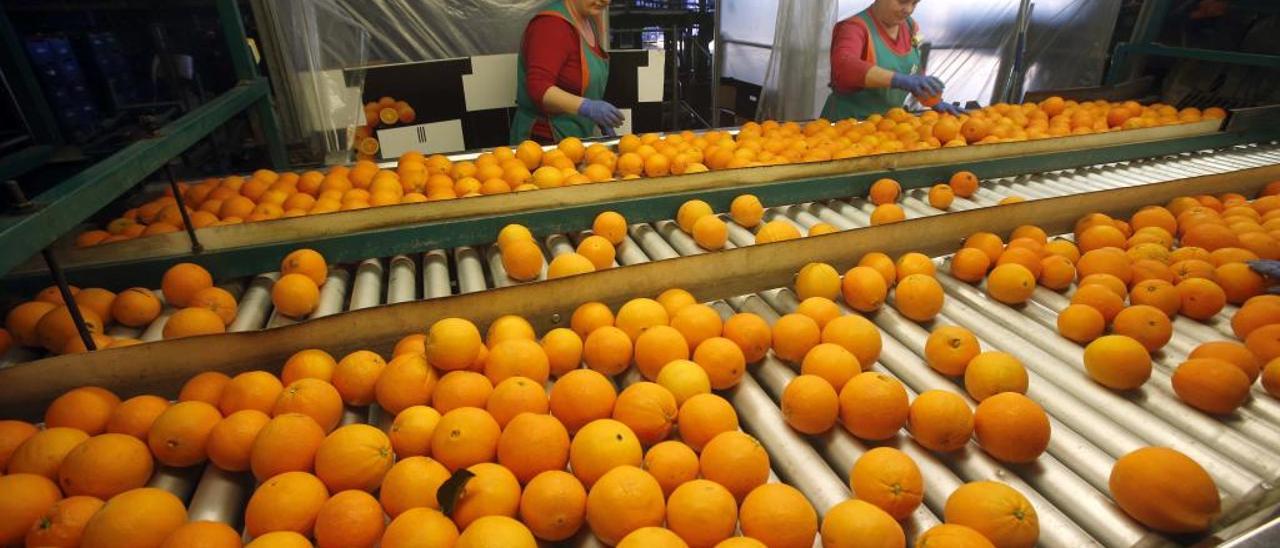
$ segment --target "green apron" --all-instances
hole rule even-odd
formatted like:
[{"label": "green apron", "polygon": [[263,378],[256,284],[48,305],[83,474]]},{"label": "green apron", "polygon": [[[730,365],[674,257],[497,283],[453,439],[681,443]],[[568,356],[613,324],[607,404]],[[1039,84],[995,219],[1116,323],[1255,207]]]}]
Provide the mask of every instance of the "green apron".
[{"label": "green apron", "polygon": [[[518,56],[517,81],[517,109],[511,124],[510,143],[514,145],[531,138],[532,129],[539,119],[547,120],[556,142],[568,136],[589,137],[598,134],[596,124],[588,118],[574,114],[549,115],[541,111],[526,90],[526,67],[523,49]],[[603,97],[608,78],[609,62],[608,57],[597,54],[579,33],[582,64],[582,97],[599,100]],[[552,16],[562,18],[576,28],[571,14],[563,0],[554,0],[535,16]],[[596,28],[597,44],[602,44],[598,37],[600,29]]]},{"label": "green apron", "polygon": [[[883,113],[892,108],[903,106],[907,96],[906,91],[889,88],[867,88],[855,93],[840,93],[832,91],[823,107],[822,116],[831,121],[837,121],[852,117],[864,118],[872,114]],[[913,45],[910,51],[905,54],[897,54],[883,40],[869,11],[865,10],[854,17],[853,22],[865,27],[869,39],[868,46],[864,54],[864,60],[883,69],[902,74],[915,74],[920,72],[921,56],[918,48]],[[915,22],[909,19],[906,31],[914,34],[916,30]]]}]

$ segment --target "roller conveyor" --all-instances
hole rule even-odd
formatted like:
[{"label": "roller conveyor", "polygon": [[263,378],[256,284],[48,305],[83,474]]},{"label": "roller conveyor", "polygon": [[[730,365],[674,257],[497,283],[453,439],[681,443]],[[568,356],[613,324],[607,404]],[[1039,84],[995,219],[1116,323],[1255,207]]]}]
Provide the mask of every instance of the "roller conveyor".
[{"label": "roller conveyor", "polygon": [[[1165,540],[1126,516],[1107,497],[1107,477],[1116,458],[1143,445],[1169,445],[1193,457],[1211,473],[1223,494],[1224,520],[1236,519],[1276,500],[1272,484],[1280,475],[1280,404],[1255,385],[1253,398],[1237,414],[1223,419],[1208,417],[1180,403],[1169,388],[1169,374],[1191,349],[1204,341],[1230,338],[1231,305],[1206,323],[1177,318],[1171,343],[1153,356],[1153,378],[1135,394],[1118,394],[1090,382],[1080,368],[1082,348],[1056,335],[1055,313],[1068,304],[1072,288],[1062,294],[1038,287],[1030,302],[1016,309],[990,300],[982,289],[949,278],[944,257],[937,276],[947,295],[941,315],[929,326],[903,319],[890,305],[868,316],[881,331],[883,350],[873,369],[901,379],[911,396],[938,388],[968,397],[958,383],[928,368],[923,359],[925,339],[933,325],[954,324],[973,330],[985,349],[1011,352],[1026,365],[1030,381],[1027,395],[1046,409],[1053,429],[1049,449],[1032,465],[1010,465],[995,461],[973,442],[958,452],[938,455],[919,446],[906,433],[874,444],[857,439],[840,427],[820,436],[803,436],[786,425],[779,408],[782,391],[797,371],[771,355],[751,368],[740,385],[722,393],[738,411],[743,430],[761,440],[770,455],[774,475],[804,492],[820,514],[849,496],[848,471],[860,455],[878,444],[900,448],[917,462],[925,479],[925,502],[904,524],[909,539],[940,521],[947,494],[965,482],[992,479],[1009,483],[1029,498],[1041,518],[1041,546],[1137,546]],[[488,290],[519,283],[507,278],[494,245],[365,260],[356,265],[332,267],[313,318],[379,305]],[[1280,163],[1280,145],[1264,144],[990,180],[971,199],[955,198],[950,212],[992,206],[1005,197],[1047,198],[1226,172]],[[220,520],[240,528],[244,506],[253,488],[252,478],[207,466],[201,469],[159,469],[150,484],[170,490],[189,502],[192,519]],[[632,224],[614,264],[627,265],[706,253],[672,221]],[[820,221],[844,230],[868,226],[873,205],[860,198],[770,207],[764,218],[790,221],[803,233]],[[247,331],[294,323],[270,309],[270,288],[279,273],[265,273],[229,286],[241,305],[229,331]],[[784,287],[710,303],[725,317],[736,312],[754,312],[770,323],[797,306],[796,295]],[[928,204],[926,188],[907,191],[902,203],[909,219],[943,213]],[[585,233],[552,235],[539,241],[548,260],[574,249]],[[158,341],[170,308],[144,329],[110,328],[109,334]],[[375,409],[348,409],[342,423],[366,422],[386,428],[391,418]],[[729,227],[727,248],[753,245],[755,235],[722,215]],[[40,357],[18,348],[3,358],[5,365]],[[584,530],[572,545],[599,546],[598,541]],[[620,388],[638,379],[633,371],[616,379]]]}]

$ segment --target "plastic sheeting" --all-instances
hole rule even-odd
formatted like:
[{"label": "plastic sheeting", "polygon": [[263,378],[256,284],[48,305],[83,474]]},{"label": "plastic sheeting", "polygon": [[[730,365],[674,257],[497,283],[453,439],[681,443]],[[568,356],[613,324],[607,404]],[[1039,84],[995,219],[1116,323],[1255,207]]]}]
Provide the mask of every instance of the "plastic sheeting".
[{"label": "plastic sheeting", "polygon": [[[726,76],[766,74],[759,117],[802,119],[817,117],[828,92],[830,32],[835,22],[865,9],[872,3],[868,0],[731,0],[742,13],[757,13],[776,7],[777,18],[772,33],[772,47],[766,67],[758,66],[763,55],[760,48],[726,48]],[[1014,31],[1020,0],[969,0],[962,2],[920,1],[914,15],[925,40],[932,45],[927,70],[947,82],[946,101],[990,103],[998,87],[1003,62],[1007,71],[1014,40]],[[1121,0],[1035,0],[1026,47],[1026,90],[1057,89],[1099,85]],[[761,38],[764,16],[736,18],[728,16],[734,8],[726,7],[722,28],[723,37],[750,36]]]},{"label": "plastic sheeting", "polygon": [[547,0],[259,0],[255,6],[263,16],[259,24],[270,36],[273,47],[272,60],[279,64],[284,81],[276,84],[288,110],[286,128],[296,138],[317,138],[325,152],[349,150],[355,126],[364,123],[359,94],[363,77],[358,68],[365,66],[516,52],[527,21]]}]

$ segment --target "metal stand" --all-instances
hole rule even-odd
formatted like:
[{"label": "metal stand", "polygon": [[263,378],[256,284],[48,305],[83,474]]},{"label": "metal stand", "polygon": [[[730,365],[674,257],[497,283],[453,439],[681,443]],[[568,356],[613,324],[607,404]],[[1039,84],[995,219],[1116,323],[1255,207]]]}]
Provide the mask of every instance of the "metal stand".
[{"label": "metal stand", "polygon": [[195,228],[192,224],[188,210],[186,206],[182,191],[179,187],[171,163],[165,165],[164,169],[177,206],[179,210],[185,229],[191,243],[192,254],[199,254],[203,249],[195,232]]}]

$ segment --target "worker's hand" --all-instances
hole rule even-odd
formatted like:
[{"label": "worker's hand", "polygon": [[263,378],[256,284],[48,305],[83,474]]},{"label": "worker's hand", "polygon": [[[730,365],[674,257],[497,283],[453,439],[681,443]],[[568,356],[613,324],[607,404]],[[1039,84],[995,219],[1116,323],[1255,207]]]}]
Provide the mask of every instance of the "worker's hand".
[{"label": "worker's hand", "polygon": [[892,88],[904,90],[918,97],[933,97],[941,95],[945,87],[944,83],[936,77],[919,74],[907,74],[895,73],[892,77],[890,85]]},{"label": "worker's hand", "polygon": [[1280,260],[1252,260],[1247,263],[1251,269],[1265,277],[1270,286],[1267,291],[1273,294],[1280,293],[1280,285],[1274,285],[1276,281],[1280,281]]},{"label": "worker's hand", "polygon": [[604,136],[610,138],[617,138],[617,133],[613,127],[603,126],[599,126]]},{"label": "worker's hand", "polygon": [[584,98],[578,111],[579,115],[586,117],[590,119],[601,127],[620,127],[624,119],[623,113],[617,108],[608,102]]},{"label": "worker's hand", "polygon": [[940,102],[931,108],[935,111],[944,114],[951,114],[957,116],[967,113],[967,111],[957,105],[951,103],[945,102]]}]

